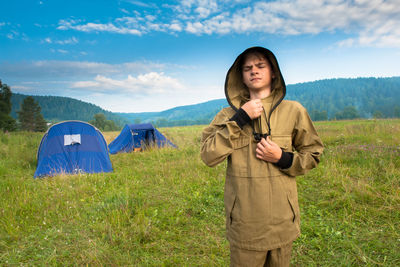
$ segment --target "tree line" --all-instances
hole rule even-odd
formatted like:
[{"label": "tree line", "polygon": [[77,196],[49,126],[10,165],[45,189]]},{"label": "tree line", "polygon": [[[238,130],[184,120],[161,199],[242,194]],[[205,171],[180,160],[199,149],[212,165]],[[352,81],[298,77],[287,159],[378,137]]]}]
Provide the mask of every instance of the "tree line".
[{"label": "tree line", "polygon": [[11,90],[9,86],[5,84],[2,84],[2,82],[0,79],[0,129],[4,131],[12,131],[16,129],[16,123],[15,119],[10,116],[11,111],[12,107],[11,102],[11,94],[12,96]]},{"label": "tree line", "polygon": [[11,99],[12,93],[10,88],[7,84],[3,84],[0,79],[0,129],[4,131],[13,131],[17,130],[28,131],[43,132],[47,130],[47,123],[43,117],[41,113],[41,108],[32,96],[27,96],[20,105],[20,109],[21,110],[17,111],[18,117],[16,121],[10,114],[12,110],[12,106]]},{"label": "tree line", "polygon": [[[400,117],[400,76],[390,78],[366,78],[344,79],[330,79],[291,85],[287,85],[287,94],[285,99],[298,101],[306,108],[314,121],[325,120],[335,120],[365,118],[387,118]],[[218,99],[195,105],[183,106],[159,112],[129,113],[113,113],[102,109],[98,106],[74,99],[65,97],[45,96],[32,96],[41,108],[41,113],[48,123],[52,123],[67,120],[79,120],[91,122],[101,130],[112,130],[121,129],[125,123],[151,123],[157,127],[182,126],[204,124],[209,124],[219,110],[228,105],[226,99]],[[0,128],[5,129],[18,128],[18,116],[22,103],[27,96],[20,94],[12,94],[8,86],[2,84],[0,111]]]},{"label": "tree line", "polygon": [[343,79],[330,79],[291,85],[287,86],[287,99],[298,101],[309,110],[310,115],[313,120],[324,120],[364,118],[389,118],[400,117],[400,77],[393,77],[389,78],[365,78]]},{"label": "tree line", "polygon": [[[392,77],[390,78],[364,78],[342,79],[329,79],[310,82],[287,85],[286,95],[285,99],[298,101],[307,109],[313,121],[336,120],[364,118],[389,118],[400,117],[400,77]],[[146,122],[152,122],[157,125],[168,126],[203,124],[208,124],[222,107],[227,107],[228,105],[225,99],[219,99],[205,103],[177,108],[157,113],[140,113],[120,114],[131,121],[139,120]]]},{"label": "tree line", "polygon": [[[31,96],[26,96],[21,102],[19,110],[15,112],[17,115],[17,120],[10,115],[12,111],[12,95],[11,88],[7,84],[3,84],[0,79],[0,130],[5,131],[13,131],[17,130],[26,131],[42,132],[46,131],[48,127],[51,123],[46,122],[41,112],[41,108],[38,102]],[[88,122],[103,131],[113,131],[120,130],[121,127],[111,120],[107,120],[106,116],[102,113],[94,114],[93,119]]]},{"label": "tree line", "polygon": [[[113,120],[117,126],[122,126],[128,121],[116,114],[105,110],[93,104],[84,102],[73,98],[56,96],[32,96],[39,105],[40,105],[43,117],[49,122],[53,123],[68,120],[78,120],[87,122],[94,119],[95,114],[104,114],[108,120]],[[12,117],[17,118],[18,114],[17,113],[22,101],[28,96],[22,94],[14,93],[11,98],[13,108],[11,114]]]}]

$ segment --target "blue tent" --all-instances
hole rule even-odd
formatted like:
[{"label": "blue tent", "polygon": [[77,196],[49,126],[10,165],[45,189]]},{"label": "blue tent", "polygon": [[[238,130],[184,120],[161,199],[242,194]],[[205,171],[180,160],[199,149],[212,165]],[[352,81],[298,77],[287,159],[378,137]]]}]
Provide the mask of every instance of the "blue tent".
[{"label": "blue tent", "polygon": [[37,154],[37,168],[33,177],[52,176],[62,174],[93,173],[104,172],[112,172],[112,166],[108,152],[107,144],[101,132],[89,123],[78,121],[66,121],[54,125],[48,129],[41,141]]},{"label": "blue tent", "polygon": [[149,123],[145,124],[127,124],[122,130],[118,137],[110,143],[108,147],[111,154],[115,154],[119,152],[130,152],[136,149],[144,149],[149,146],[153,146],[162,147],[166,146],[177,147],[171,142]]}]

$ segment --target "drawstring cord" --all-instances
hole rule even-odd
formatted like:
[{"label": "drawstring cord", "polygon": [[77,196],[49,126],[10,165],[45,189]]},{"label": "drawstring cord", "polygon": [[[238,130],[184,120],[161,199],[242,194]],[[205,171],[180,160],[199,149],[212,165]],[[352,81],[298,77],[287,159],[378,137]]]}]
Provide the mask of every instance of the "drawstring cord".
[{"label": "drawstring cord", "polygon": [[[266,123],[268,128],[268,132],[264,134],[262,133],[259,133],[255,131],[254,123],[254,119],[252,122],[252,126],[254,139],[258,142],[260,142],[262,138],[266,139],[267,137],[271,135],[270,119],[273,111],[276,107],[275,105],[275,108],[272,108],[273,103],[275,98],[275,94],[274,93],[273,98],[271,104],[269,115],[267,116],[264,106],[262,107],[264,112]],[[261,115],[258,119],[257,117],[258,125],[258,129],[262,132],[261,117]]]}]

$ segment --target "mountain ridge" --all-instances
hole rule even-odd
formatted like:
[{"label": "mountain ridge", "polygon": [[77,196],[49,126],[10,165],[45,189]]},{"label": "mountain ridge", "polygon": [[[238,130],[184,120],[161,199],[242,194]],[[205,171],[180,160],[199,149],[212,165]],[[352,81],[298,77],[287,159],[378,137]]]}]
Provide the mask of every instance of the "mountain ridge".
[{"label": "mountain ridge", "polygon": [[[377,114],[383,117],[400,117],[400,77],[389,77],[381,78],[369,77],[367,78],[342,78],[326,79],[287,85],[287,93],[285,99],[298,101],[305,106],[314,120],[319,118],[332,119],[350,105],[358,112],[360,117],[369,118]],[[87,121],[92,120],[95,113],[104,113],[107,119],[113,120],[121,126],[126,123],[138,123],[149,122],[159,126],[175,126],[199,124],[208,124],[220,109],[228,106],[226,99],[216,99],[196,104],[180,106],[157,112],[124,113],[107,111],[93,104],[67,97],[51,96],[33,96],[42,108],[42,113],[45,119],[53,122],[72,119]],[[12,97],[12,103],[13,107],[11,115],[16,119],[19,107],[26,95],[14,93]]]}]

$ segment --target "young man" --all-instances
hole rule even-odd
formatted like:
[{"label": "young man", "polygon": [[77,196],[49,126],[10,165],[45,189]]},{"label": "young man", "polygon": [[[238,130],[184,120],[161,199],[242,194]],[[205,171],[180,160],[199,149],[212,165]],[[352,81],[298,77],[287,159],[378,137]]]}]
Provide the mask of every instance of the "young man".
[{"label": "young man", "polygon": [[272,52],[262,47],[252,47],[240,54],[227,73],[225,85],[225,94],[230,106],[220,111],[209,126],[203,130],[201,154],[202,160],[209,166],[214,166],[227,159],[227,166],[224,197],[226,217],[227,238],[230,242],[231,258],[231,266],[289,266],[292,244],[300,233],[300,217],[295,176],[302,175],[317,165],[323,150],[323,146],[305,108],[297,102],[284,100],[286,87],[276,59]]}]

